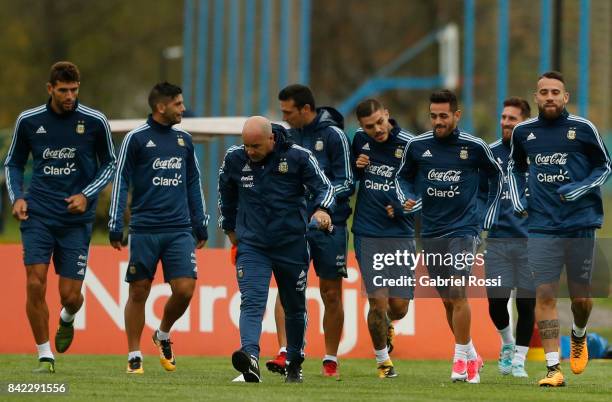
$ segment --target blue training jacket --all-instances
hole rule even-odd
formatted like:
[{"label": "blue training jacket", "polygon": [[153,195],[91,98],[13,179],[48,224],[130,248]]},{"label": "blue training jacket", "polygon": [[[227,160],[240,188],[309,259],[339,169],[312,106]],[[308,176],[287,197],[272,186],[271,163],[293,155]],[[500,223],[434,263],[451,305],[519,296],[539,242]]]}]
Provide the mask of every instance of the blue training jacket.
[{"label": "blue training jacket", "polygon": [[311,204],[315,209],[320,207],[332,211],[334,204],[334,189],[328,178],[324,175],[315,158],[311,152],[287,140],[285,128],[274,124],[275,145],[273,151],[260,162],[250,161],[244,149],[244,145],[230,147],[227,151],[222,165],[219,171],[219,204],[220,214],[219,225],[225,231],[235,231],[238,241],[260,247],[275,247],[304,238],[310,214],[306,209],[305,187],[312,197]]},{"label": "blue training jacket", "polygon": [[118,167],[114,184],[109,214],[110,241],[121,240],[123,235],[123,217],[128,195],[128,188],[132,187],[131,215],[129,228],[131,233],[155,233],[179,231],[193,231],[199,241],[207,239],[208,218],[200,180],[201,175],[190,134],[178,128],[157,123],[150,115],[146,123],[128,133],[123,140],[119,155]]},{"label": "blue training jacket", "polygon": [[[422,237],[439,237],[460,234],[478,235],[481,227],[488,231],[497,216],[498,202],[501,195],[503,175],[500,167],[494,158],[487,144],[479,138],[455,129],[447,138],[439,139],[430,131],[413,138],[407,145],[396,181],[396,188],[399,201],[403,204],[410,189],[407,184],[417,185],[422,198],[422,222],[421,233]],[[487,175],[491,183],[484,222],[480,223],[481,217],[478,206],[479,181],[481,171]]]},{"label": "blue training jacket", "polygon": [[[504,180],[502,192],[499,205],[499,211],[497,220],[489,230],[488,238],[522,238],[527,237],[527,220],[525,217],[515,214],[510,197],[510,190],[507,175],[504,174]],[[505,174],[510,152],[510,140],[504,142],[501,138],[489,145],[495,159]],[[485,174],[481,174],[481,183],[479,196],[482,216],[486,213],[485,206],[488,196],[488,179]],[[527,173],[521,177],[519,188],[524,192],[526,197],[528,197],[528,192],[526,187],[527,177]]]},{"label": "blue training jacket", "polygon": [[[334,187],[336,205],[331,216],[334,225],[346,225],[346,221],[351,213],[349,198],[354,193],[354,181],[350,158],[350,145],[347,137],[343,130],[343,117],[338,111],[330,107],[317,108],[317,114],[313,122],[300,129],[290,129],[288,135],[291,140],[298,145],[309,150],[315,156],[321,169],[329,179]],[[313,196],[308,195],[308,213],[312,214],[316,207]]]},{"label": "blue training jacket", "polygon": [[[554,232],[601,227],[603,220],[603,208],[600,187],[608,178],[612,169],[609,154],[596,128],[589,120],[569,114],[565,109],[558,118],[551,120],[539,116],[520,123],[513,130],[510,159],[508,165],[508,170],[513,208],[518,213],[528,212],[529,232]],[[529,173],[529,201],[522,195],[518,181],[525,172]]]},{"label": "blue training jacket", "polygon": [[[113,177],[116,161],[110,129],[106,117],[100,112],[77,102],[73,111],[57,114],[51,107],[49,103],[21,113],[17,120],[5,164],[6,183],[11,203],[19,199],[25,199],[28,205],[28,213],[53,223],[64,225],[90,223],[94,221],[98,195]],[[72,214],[68,212],[65,198],[81,193],[88,199],[86,211],[82,214]],[[24,169],[30,153],[32,154],[32,179],[27,191],[24,191]]]},{"label": "blue training jacket", "polygon": [[[370,237],[380,237],[407,238],[414,237],[414,214],[404,212],[398,201],[395,186],[395,179],[407,143],[414,135],[401,129],[394,120],[389,119],[393,127],[386,142],[380,143],[371,138],[361,129],[356,132],[352,144],[352,159],[356,179],[359,183],[352,230],[356,235]],[[355,162],[360,154],[368,155],[370,163],[366,168],[360,169],[355,166]],[[395,214],[393,219],[387,216],[386,205],[393,205]],[[413,213],[419,208],[414,208]],[[408,198],[414,198],[413,194]]]}]

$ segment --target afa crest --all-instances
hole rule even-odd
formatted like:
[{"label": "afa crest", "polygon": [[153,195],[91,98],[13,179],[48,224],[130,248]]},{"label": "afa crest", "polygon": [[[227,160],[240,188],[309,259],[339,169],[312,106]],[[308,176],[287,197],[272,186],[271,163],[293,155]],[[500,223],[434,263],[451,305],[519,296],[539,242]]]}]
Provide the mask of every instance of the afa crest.
[{"label": "afa crest", "polygon": [[567,133],[567,138],[570,140],[575,140],[576,136],[576,133],[574,129],[569,129]]},{"label": "afa crest", "polygon": [[403,148],[399,147],[395,150],[394,156],[399,159],[403,157]]},{"label": "afa crest", "polygon": [[129,269],[130,274],[135,274],[136,272],[136,267],[135,265],[131,265],[130,264]]},{"label": "afa crest", "polygon": [[317,140],[315,143],[315,150],[318,151],[322,151],[324,147],[324,144],[322,140]]},{"label": "afa crest", "polygon": [[283,174],[287,173],[288,171],[288,164],[284,158],[279,164],[278,169],[279,172]]},{"label": "afa crest", "polygon": [[77,123],[76,128],[76,133],[81,135],[85,133],[85,126],[84,121],[79,120]]},{"label": "afa crest", "polygon": [[179,146],[183,146],[184,148],[185,144],[184,140],[182,136],[178,136],[177,138],[177,142]]},{"label": "afa crest", "polygon": [[468,150],[466,149],[461,149],[460,154],[459,152],[459,157],[464,160],[468,159]]}]

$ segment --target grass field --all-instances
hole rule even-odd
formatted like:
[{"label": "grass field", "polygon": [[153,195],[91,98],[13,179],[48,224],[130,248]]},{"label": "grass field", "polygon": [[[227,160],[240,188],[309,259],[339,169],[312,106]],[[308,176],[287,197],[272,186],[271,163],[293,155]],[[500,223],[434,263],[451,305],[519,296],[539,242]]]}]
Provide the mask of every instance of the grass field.
[{"label": "grass field", "polygon": [[[145,356],[145,375],[125,375],[125,356],[59,355],[55,375],[34,375],[29,373],[35,362],[34,355],[1,355],[0,380],[5,388],[7,382],[66,382],[69,386],[68,396],[58,396],[57,399],[100,400],[203,400],[253,401],[260,400],[280,401],[289,400],[348,400],[353,401],[372,400],[387,401],[402,400],[425,401],[473,401],[477,400],[496,401],[602,401],[609,400],[612,390],[612,361],[591,361],[586,371],[580,377],[569,373],[569,363],[563,363],[568,386],[554,389],[540,388],[533,384],[544,372],[542,362],[528,362],[527,369],[531,376],[528,380],[499,376],[496,362],[488,361],[481,375],[481,385],[449,382],[450,364],[444,361],[425,361],[401,360],[394,362],[400,377],[382,380],[375,377],[373,360],[355,359],[342,361],[340,381],[324,378],[319,373],[320,360],[313,358],[304,363],[305,382],[301,384],[284,384],[281,377],[267,372],[263,373],[264,382],[260,384],[234,383],[230,382],[238,373],[234,371],[228,358],[193,357],[179,356],[177,373],[165,373],[154,356]],[[2,392],[0,400],[7,400],[7,394]],[[20,396],[11,399],[19,400]]]}]

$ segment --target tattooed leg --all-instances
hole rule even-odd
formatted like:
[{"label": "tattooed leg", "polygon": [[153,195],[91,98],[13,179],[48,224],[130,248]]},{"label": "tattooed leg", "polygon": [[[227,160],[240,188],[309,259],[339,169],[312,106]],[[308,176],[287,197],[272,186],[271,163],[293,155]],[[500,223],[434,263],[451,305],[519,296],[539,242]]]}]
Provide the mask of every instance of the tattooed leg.
[{"label": "tattooed leg", "polygon": [[545,353],[556,352],[559,347],[559,324],[556,303],[556,296],[558,284],[546,284],[538,286],[536,293],[536,306],[535,311],[537,324]]},{"label": "tattooed leg", "polygon": [[370,298],[369,300],[370,306],[367,318],[368,328],[375,350],[380,350],[386,347],[387,343],[387,327],[386,314],[388,307],[388,303],[386,298]]}]

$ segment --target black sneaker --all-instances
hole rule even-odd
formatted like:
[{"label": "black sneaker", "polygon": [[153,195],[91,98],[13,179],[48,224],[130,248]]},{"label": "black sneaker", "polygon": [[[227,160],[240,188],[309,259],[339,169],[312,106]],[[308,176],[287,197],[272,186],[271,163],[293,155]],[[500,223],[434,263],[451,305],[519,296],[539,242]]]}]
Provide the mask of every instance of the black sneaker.
[{"label": "black sneaker", "polygon": [[257,383],[261,382],[260,372],[257,358],[247,353],[242,350],[236,350],[232,355],[232,364],[235,369],[243,374],[245,382]]},{"label": "black sneaker", "polygon": [[126,368],[126,373],[131,374],[142,374],[144,373],[144,369],[142,363],[142,359],[139,357],[134,357],[128,361],[127,370]]},{"label": "black sneaker", "polygon": [[303,383],[302,363],[304,360],[303,358],[299,358],[299,359],[288,362],[286,369],[286,374],[285,383]]},{"label": "black sneaker", "polygon": [[68,322],[63,321],[60,316],[58,330],[57,328],[55,339],[55,345],[56,351],[60,353],[64,353],[70,346],[74,338],[74,321]]},{"label": "black sneaker", "polygon": [[158,331],[156,330],[153,334],[152,339],[154,343],[157,347],[159,352],[160,363],[165,370],[171,372],[176,370],[176,362],[175,357],[172,350],[172,343],[169,339],[163,340],[158,339],[157,335]]}]

